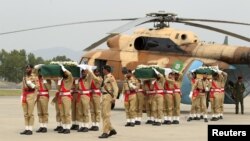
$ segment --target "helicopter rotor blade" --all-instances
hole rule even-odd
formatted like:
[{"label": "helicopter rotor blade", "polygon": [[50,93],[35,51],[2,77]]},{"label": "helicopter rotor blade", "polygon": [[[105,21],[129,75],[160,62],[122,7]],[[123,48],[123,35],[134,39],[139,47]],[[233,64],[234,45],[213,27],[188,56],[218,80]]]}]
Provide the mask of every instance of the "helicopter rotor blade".
[{"label": "helicopter rotor blade", "polygon": [[177,23],[178,22],[181,21],[179,22],[186,21],[192,21],[207,22],[221,23],[236,24],[241,25],[245,25],[250,26],[250,23],[236,22],[232,21],[218,20],[203,19],[199,19],[185,18],[176,18]]},{"label": "helicopter rotor blade", "polygon": [[115,29],[108,33],[111,34],[119,34],[128,30],[134,27],[142,24],[148,22],[153,21],[161,18],[159,17],[142,17],[144,18],[139,18],[126,24]]},{"label": "helicopter rotor blade", "polygon": [[108,34],[110,35],[106,36],[92,44],[88,47],[83,50],[84,51],[89,51],[100,45],[106,41],[107,39],[112,37],[118,34]]},{"label": "helicopter rotor blade", "polygon": [[201,28],[205,29],[210,30],[221,33],[226,34],[233,37],[249,42],[250,42],[250,38],[243,36],[240,35],[232,32],[228,31],[213,27],[201,24],[189,22],[185,22],[181,21],[183,22],[177,22],[179,23],[183,23],[187,25]]},{"label": "helicopter rotor blade", "polygon": [[135,20],[128,23],[115,29],[108,33],[109,35],[104,37],[101,39],[97,41],[88,47],[83,50],[84,51],[88,51],[95,48],[106,41],[107,39],[119,34],[128,30],[136,26],[146,22],[154,20],[160,18],[158,17],[143,17],[145,18],[141,18],[135,19]]},{"label": "helicopter rotor blade", "polygon": [[65,26],[76,25],[88,23],[103,22],[119,21],[126,21],[135,20],[139,18],[126,18],[124,19],[110,19],[98,20],[86,21],[74,22],[61,24],[57,24],[53,25],[45,26],[30,28],[27,29],[15,30],[7,32],[4,32],[0,33],[0,36],[3,35],[15,33],[22,32],[30,31],[35,30],[45,29],[49,28],[60,27]]}]

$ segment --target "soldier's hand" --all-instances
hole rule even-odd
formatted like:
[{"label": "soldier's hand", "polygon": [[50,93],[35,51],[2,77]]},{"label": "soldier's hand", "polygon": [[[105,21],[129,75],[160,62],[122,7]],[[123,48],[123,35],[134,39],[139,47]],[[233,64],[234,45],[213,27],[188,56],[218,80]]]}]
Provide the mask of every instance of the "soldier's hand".
[{"label": "soldier's hand", "polygon": [[34,68],[37,69],[41,68],[44,64],[37,64],[39,65],[35,65]]},{"label": "soldier's hand", "polygon": [[55,102],[52,100],[50,104],[53,106],[55,105]]}]

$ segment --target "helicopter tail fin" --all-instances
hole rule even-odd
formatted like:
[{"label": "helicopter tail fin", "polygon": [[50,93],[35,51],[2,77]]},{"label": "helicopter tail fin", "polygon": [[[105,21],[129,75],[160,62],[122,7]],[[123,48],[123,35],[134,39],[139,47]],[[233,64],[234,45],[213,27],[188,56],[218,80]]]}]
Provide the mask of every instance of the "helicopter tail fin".
[{"label": "helicopter tail fin", "polygon": [[225,36],[223,44],[226,45],[228,45],[228,36]]}]

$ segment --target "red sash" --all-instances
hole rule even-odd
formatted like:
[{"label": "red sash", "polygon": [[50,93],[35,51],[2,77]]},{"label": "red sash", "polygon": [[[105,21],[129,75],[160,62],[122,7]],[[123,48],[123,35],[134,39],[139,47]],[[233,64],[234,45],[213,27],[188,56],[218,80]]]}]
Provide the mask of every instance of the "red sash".
[{"label": "red sash", "polygon": [[212,88],[210,92],[210,98],[214,98],[214,92],[220,92],[218,87],[217,86],[213,80],[212,82]]},{"label": "red sash", "polygon": [[147,83],[146,84],[148,88],[147,92],[146,90],[147,95],[154,95],[155,94],[155,90],[154,92],[150,87],[150,85],[151,84]]},{"label": "red sash", "polygon": [[181,94],[181,91],[179,87],[178,89],[178,87],[175,83],[174,86],[174,93],[178,93]]},{"label": "red sash", "polygon": [[[70,92],[70,90],[67,90],[64,86],[64,81],[62,80],[61,84],[60,93]],[[72,101],[72,96],[70,95],[62,95],[60,94],[58,98],[58,104],[62,104],[62,96],[66,96],[70,98]]]},{"label": "red sash", "polygon": [[45,97],[49,98],[49,94],[41,94],[44,93],[48,93],[48,90],[45,90],[43,87],[43,85],[41,81],[42,81],[41,77],[39,80],[39,86],[38,95],[37,99],[39,100],[40,96],[47,96]]},{"label": "red sash", "polygon": [[170,89],[169,86],[168,82],[166,80],[165,84],[166,94],[173,94],[173,89]]},{"label": "red sash", "polygon": [[[93,79],[91,82],[91,89],[94,91],[90,94],[95,94],[94,93],[100,96],[101,96],[101,92],[100,89],[98,89],[95,85]],[[94,95],[90,95],[92,96]]]},{"label": "red sash", "polygon": [[28,101],[26,99],[28,94],[31,94],[35,92],[35,90],[33,89],[25,88],[27,89],[23,89],[22,92],[22,103],[26,103]]},{"label": "red sash", "polygon": [[156,90],[156,94],[159,94],[164,95],[164,91],[161,89],[160,90],[156,82],[154,83],[154,87]]},{"label": "red sash", "polygon": [[[80,78],[79,83],[81,86],[81,91],[87,91],[87,90],[84,85],[82,78]],[[81,101],[80,100],[81,94],[79,91],[78,96],[77,102]],[[89,96],[87,97],[90,97],[90,93],[89,93],[85,95]]]},{"label": "red sash", "polygon": [[[196,89],[194,89],[193,92],[192,97],[197,97],[199,93],[200,92]],[[192,84],[195,84],[195,79],[193,79],[191,80]]]}]

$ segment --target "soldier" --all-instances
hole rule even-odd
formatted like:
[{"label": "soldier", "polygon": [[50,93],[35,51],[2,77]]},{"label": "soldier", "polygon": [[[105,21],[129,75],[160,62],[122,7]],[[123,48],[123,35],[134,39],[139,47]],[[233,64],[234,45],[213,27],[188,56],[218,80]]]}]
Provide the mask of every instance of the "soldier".
[{"label": "soldier", "polygon": [[26,68],[26,74],[23,78],[22,85],[22,96],[21,96],[23,112],[24,112],[25,126],[25,130],[19,134],[24,135],[31,135],[33,134],[32,130],[34,123],[34,117],[33,113],[35,105],[36,99],[35,89],[36,89],[38,85],[37,82],[37,77],[32,73],[33,67],[33,65],[27,65]]},{"label": "soldier", "polygon": [[155,93],[154,89],[153,91],[153,86],[150,80],[144,80],[143,83],[143,89],[145,92],[145,104],[147,116],[147,119],[146,124],[153,124],[154,120],[153,114],[152,111],[152,106],[153,100]]},{"label": "soldier", "polygon": [[211,94],[210,92],[211,96],[209,97],[213,98],[213,102],[209,101],[211,102],[211,108],[214,110],[211,110],[213,114],[212,117],[211,121],[216,121],[220,119],[221,108],[222,96],[221,89],[224,88],[224,87],[221,80],[219,75],[222,75],[218,73],[222,73],[222,71],[218,71],[213,74],[213,78],[211,88]]},{"label": "soldier", "polygon": [[81,71],[81,75],[82,75],[77,84],[78,90],[79,91],[78,96],[78,104],[79,120],[80,126],[78,132],[88,132],[89,124],[89,110],[90,94],[91,76],[89,74],[89,70],[87,69],[82,69]]},{"label": "soldier", "polygon": [[166,78],[164,89],[165,89],[164,101],[165,113],[164,113],[165,115],[163,124],[167,124],[168,125],[172,123],[173,109],[173,100],[174,84],[174,73],[172,72],[170,72]]},{"label": "soldier", "polygon": [[181,91],[181,86],[183,74],[177,72],[176,71],[174,76],[175,78],[174,87],[173,102],[173,122],[171,123],[175,124],[179,124],[180,112],[181,94],[182,96]]},{"label": "soldier", "polygon": [[43,78],[41,74],[39,74],[39,69],[42,65],[43,64],[39,64],[34,67],[37,72],[38,70],[38,88],[37,105],[37,111],[39,119],[40,127],[36,132],[41,133],[45,133],[47,132],[48,114],[48,109],[49,95],[49,91],[51,88],[51,80],[47,79],[47,80]]},{"label": "soldier", "polygon": [[156,94],[154,96],[154,100],[152,108],[152,112],[155,119],[155,123],[154,121],[153,125],[158,126],[160,126],[163,118],[163,105],[164,87],[165,79],[163,75],[154,68],[153,69],[156,74],[156,80],[154,81],[152,81],[153,89],[155,90]]},{"label": "soldier", "polygon": [[90,129],[88,130],[97,131],[99,130],[100,116],[101,110],[100,112],[101,95],[101,93],[100,89],[103,79],[100,74],[99,70],[97,69],[95,69],[93,74],[91,71],[90,75],[92,76],[91,85],[91,94],[90,105],[90,109],[92,125]]},{"label": "soldier", "polygon": [[105,65],[103,68],[104,77],[103,86],[101,87],[102,95],[101,111],[103,124],[103,132],[101,136],[98,137],[101,138],[107,138],[113,135],[115,135],[117,134],[116,130],[112,127],[110,119],[111,113],[111,103],[114,103],[118,94],[118,86],[116,81],[114,77],[111,73],[111,68],[109,65]]},{"label": "soldier", "polygon": [[51,102],[52,103],[50,104],[55,106],[56,116],[57,127],[53,130],[56,131],[58,131],[63,130],[61,116],[60,117],[59,102],[59,93],[60,95],[59,86],[61,85],[58,85],[58,78],[56,78],[55,80],[54,78],[54,83],[55,81],[57,92],[56,90],[55,96],[52,100]]},{"label": "soldier", "polygon": [[193,90],[194,84],[195,84],[197,80],[196,75],[193,71],[192,73],[189,73],[188,76],[191,82],[191,87],[192,85],[191,91],[189,96],[191,100],[191,109],[190,114],[187,120],[188,121],[200,119],[200,118],[197,114],[199,113],[200,107],[200,103],[197,97],[199,93],[200,92],[196,89]]},{"label": "soldier", "polygon": [[140,125],[141,123],[143,112],[144,107],[145,91],[143,90],[143,86],[141,85],[143,85],[141,80],[139,79],[138,78],[137,85],[136,83],[138,89],[137,90],[137,95],[136,93],[137,98],[135,99],[137,99],[136,106],[137,115],[135,121],[135,125]]},{"label": "soldier", "polygon": [[58,81],[58,85],[59,97],[58,101],[60,113],[61,118],[63,127],[60,131],[59,129],[58,132],[59,133],[69,134],[70,133],[71,115],[71,103],[72,97],[70,92],[73,82],[73,77],[71,73],[62,65],[60,65],[63,72],[63,77],[62,79]]},{"label": "soldier", "polygon": [[137,85],[136,87],[137,80],[133,77],[132,72],[131,70],[127,70],[127,73],[125,75],[125,79],[123,83],[122,94],[123,92],[124,98],[124,103],[126,115],[127,122],[125,126],[129,126],[134,127],[135,123],[136,113],[136,105],[137,99],[136,95]]},{"label": "soldier", "polygon": [[238,114],[239,110],[239,102],[241,106],[241,114],[244,114],[244,105],[243,100],[244,96],[243,94],[245,90],[245,86],[243,82],[242,83],[243,78],[240,76],[238,76],[238,79],[234,86],[234,91],[233,95],[234,93],[236,107],[235,108],[235,114]]},{"label": "soldier", "polygon": [[[198,101],[200,101],[201,106],[201,110],[200,112],[204,114],[204,122],[208,122],[207,111],[206,100],[206,96],[205,92],[209,89],[210,89],[211,85],[209,80],[207,78],[207,74],[203,74],[203,78],[202,79],[198,79],[194,85],[193,89],[191,90],[194,91],[196,89],[198,91],[198,95],[197,97]],[[198,116],[199,117],[200,117],[199,113]]]},{"label": "soldier", "polygon": [[217,71],[219,72],[219,78],[221,82],[221,92],[219,93],[221,93],[220,108],[220,119],[223,119],[224,105],[224,101],[225,93],[224,89],[227,79],[227,73],[223,71],[219,71],[221,70]]},{"label": "soldier", "polygon": [[70,129],[71,130],[78,130],[79,128],[78,121],[79,123],[79,112],[77,111],[78,109],[77,104],[78,92],[76,84],[77,85],[76,83],[78,83],[78,80],[76,79],[74,79],[73,84],[71,90],[72,99],[71,112],[72,123],[73,123]]}]

